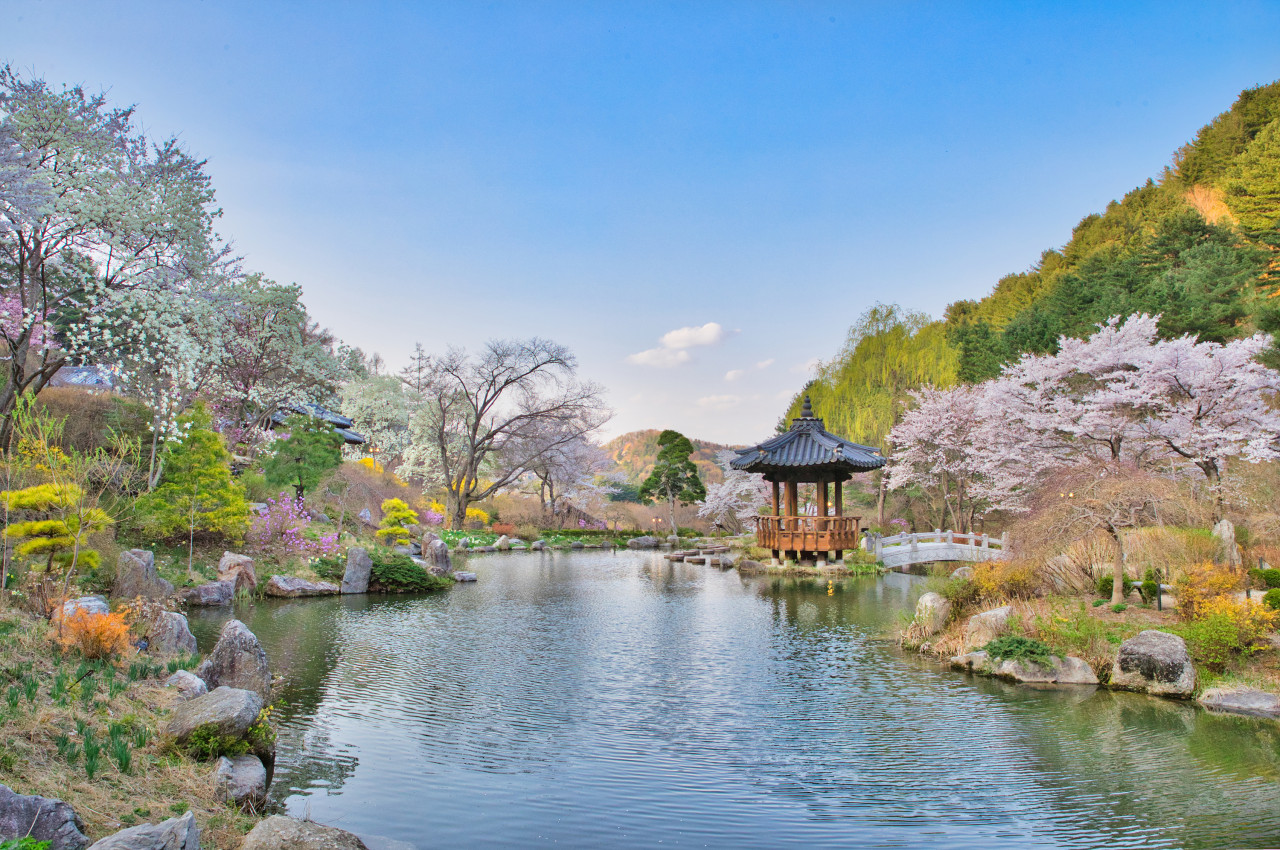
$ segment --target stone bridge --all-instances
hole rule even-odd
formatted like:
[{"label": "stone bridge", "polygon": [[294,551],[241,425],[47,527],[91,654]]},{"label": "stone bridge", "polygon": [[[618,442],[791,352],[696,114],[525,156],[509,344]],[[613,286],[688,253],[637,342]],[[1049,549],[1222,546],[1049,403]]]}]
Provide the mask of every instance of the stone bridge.
[{"label": "stone bridge", "polygon": [[986,534],[967,534],[950,531],[936,530],[932,532],[903,534],[874,538],[874,545],[867,547],[889,568],[900,569],[911,565],[945,561],[959,561],[978,562],[1006,558],[1006,535],[994,539]]}]

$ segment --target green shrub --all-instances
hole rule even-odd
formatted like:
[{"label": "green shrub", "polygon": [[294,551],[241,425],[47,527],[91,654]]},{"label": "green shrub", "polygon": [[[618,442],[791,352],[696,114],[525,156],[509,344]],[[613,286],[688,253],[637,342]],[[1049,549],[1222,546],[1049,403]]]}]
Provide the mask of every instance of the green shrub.
[{"label": "green shrub", "polygon": [[994,659],[1026,660],[1041,664],[1047,664],[1052,654],[1050,647],[1046,644],[1038,640],[1014,635],[1007,635],[994,639],[982,648]]},{"label": "green shrub", "polygon": [[1115,613],[1121,613],[1127,609],[1128,605],[1125,603],[1118,603],[1111,606],[1111,610]]},{"label": "green shrub", "polygon": [[39,841],[29,836],[0,841],[0,850],[48,850],[51,846],[51,842],[47,840]]},{"label": "green shrub", "polygon": [[387,592],[430,592],[442,590],[452,585],[451,580],[431,574],[417,564],[408,556],[390,550],[378,548],[369,552],[372,562],[371,585]]},{"label": "green shrub", "polygon": [[[1114,579],[1112,574],[1105,574],[1098,577],[1097,584],[1097,588],[1098,596],[1109,599],[1112,595]],[[1127,576],[1123,578],[1122,587],[1124,596],[1127,597],[1131,592],[1133,588],[1133,582]]]},{"label": "green shrub", "polygon": [[1280,588],[1276,588],[1267,591],[1264,595],[1262,599],[1263,604],[1270,609],[1280,611]]},{"label": "green shrub", "polygon": [[189,736],[183,748],[189,754],[195,758],[202,760],[214,759],[223,756],[234,757],[248,753],[252,747],[249,742],[234,736],[220,734],[216,725],[211,723],[197,728]]},{"label": "green shrub", "polygon": [[1186,643],[1190,654],[1194,660],[1217,672],[1221,672],[1234,657],[1247,649],[1241,644],[1239,629],[1229,616],[1219,613],[1215,613],[1183,625],[1178,630]]},{"label": "green shrub", "polygon": [[953,610],[957,612],[965,610],[978,602],[981,594],[979,588],[975,582],[966,578],[956,578],[950,580],[941,591],[941,595],[951,603]]},{"label": "green shrub", "polygon": [[321,578],[333,580],[340,580],[344,577],[346,568],[346,558],[337,554],[332,556],[322,556],[314,558],[310,561],[311,569]]},{"label": "green shrub", "polygon": [[1259,575],[1262,580],[1263,585],[1268,588],[1280,588],[1280,569],[1274,568],[1269,568],[1264,570],[1258,570]]}]

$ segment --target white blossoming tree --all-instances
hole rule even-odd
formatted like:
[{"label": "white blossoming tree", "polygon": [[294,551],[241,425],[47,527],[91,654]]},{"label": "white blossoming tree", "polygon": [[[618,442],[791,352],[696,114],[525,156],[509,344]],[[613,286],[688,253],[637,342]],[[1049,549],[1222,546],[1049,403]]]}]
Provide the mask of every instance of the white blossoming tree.
[{"label": "white blossoming tree", "polygon": [[103,95],[90,95],[78,86],[57,91],[42,80],[26,80],[7,67],[0,69],[0,255],[8,269],[0,281],[8,314],[0,326],[0,353],[7,368],[0,394],[0,439],[8,436],[17,399],[24,393],[38,393],[63,366],[76,361],[101,362],[116,356],[119,349],[133,345],[142,356],[136,317],[202,285],[201,281],[227,254],[213,247],[214,194],[202,162],[192,157],[173,138],[156,143],[134,129],[133,108],[111,108]]},{"label": "white blossoming tree", "polygon": [[732,450],[718,452],[717,461],[724,472],[724,481],[707,485],[705,498],[699,508],[698,515],[710,519],[715,526],[736,533],[751,527],[755,517],[769,501],[771,493],[770,486],[761,475],[731,468],[730,461],[737,455]]}]

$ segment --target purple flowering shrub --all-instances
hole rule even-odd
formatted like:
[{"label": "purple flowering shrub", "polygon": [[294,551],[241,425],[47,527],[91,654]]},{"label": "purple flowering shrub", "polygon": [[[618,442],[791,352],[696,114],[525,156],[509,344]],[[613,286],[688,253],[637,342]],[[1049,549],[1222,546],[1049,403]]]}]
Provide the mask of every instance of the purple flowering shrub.
[{"label": "purple flowering shrub", "polygon": [[419,511],[419,522],[424,525],[439,526],[444,523],[444,514],[429,509]]},{"label": "purple flowering shrub", "polygon": [[281,557],[335,556],[340,550],[336,531],[326,535],[313,536],[306,533],[312,521],[302,500],[283,492],[273,499],[266,499],[266,510],[259,513],[253,520],[246,539],[257,551]]}]

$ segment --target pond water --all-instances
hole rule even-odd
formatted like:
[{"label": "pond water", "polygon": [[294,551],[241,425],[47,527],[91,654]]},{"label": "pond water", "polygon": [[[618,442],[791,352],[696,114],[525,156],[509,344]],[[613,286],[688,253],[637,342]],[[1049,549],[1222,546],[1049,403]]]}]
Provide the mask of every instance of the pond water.
[{"label": "pond water", "polygon": [[[1280,724],[1210,715],[1187,704],[1090,689],[1029,689],[953,672],[897,649],[886,637],[920,592],[919,581],[900,574],[835,581],[740,577],[736,571],[669,563],[656,554],[588,552],[491,555],[467,560],[481,580],[432,597],[353,597],[256,603],[235,612],[259,636],[284,683],[276,693],[281,731],[273,797],[292,814],[420,847],[559,845],[569,847],[1240,847],[1280,845]],[[192,616],[202,652],[210,649],[226,612]]]}]

